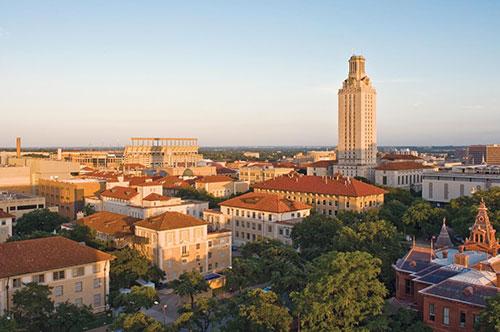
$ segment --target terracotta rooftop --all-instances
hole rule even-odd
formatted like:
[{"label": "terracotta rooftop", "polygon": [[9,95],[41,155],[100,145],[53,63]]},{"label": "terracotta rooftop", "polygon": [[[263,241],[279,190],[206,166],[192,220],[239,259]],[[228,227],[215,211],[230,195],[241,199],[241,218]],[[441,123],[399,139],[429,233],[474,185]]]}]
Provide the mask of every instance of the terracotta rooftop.
[{"label": "terracotta rooftop", "polygon": [[98,232],[116,236],[128,234],[132,234],[131,226],[140,219],[105,211],[101,211],[80,219],[76,222],[86,226]]},{"label": "terracotta rooftop", "polygon": [[157,231],[161,231],[177,229],[190,227],[207,225],[207,223],[194,217],[180,213],[176,212],[165,212],[165,213],[152,217],[139,221],[134,225]]},{"label": "terracotta rooftop", "polygon": [[138,195],[138,191],[134,188],[117,186],[110,189],[104,190],[101,194],[101,196],[119,199],[124,200],[129,200]]},{"label": "terracotta rooftop", "polygon": [[50,237],[19,241],[9,242],[0,244],[0,278],[40,272],[99,262],[113,259],[113,256],[106,253],[78,243],[63,237],[58,236]]},{"label": "terracotta rooftop", "polygon": [[421,160],[421,158],[417,157],[417,156],[405,154],[400,154],[390,153],[385,155],[381,158],[381,159],[393,161],[398,160]]},{"label": "terracotta rooftop", "polygon": [[0,210],[0,218],[14,218],[16,217],[6,212],[1,209]]},{"label": "terracotta rooftop", "polygon": [[210,176],[205,176],[200,179],[197,179],[196,182],[199,183],[209,183],[228,182],[232,182],[233,180],[233,179],[227,176],[221,175],[212,175]]},{"label": "terracotta rooftop", "polygon": [[144,198],[143,199],[143,200],[148,201],[167,201],[171,199],[171,197],[164,196],[156,193],[152,193],[150,194]]},{"label": "terracotta rooftop", "polygon": [[337,164],[337,161],[333,160],[322,160],[314,162],[313,162],[307,165],[307,167],[322,168],[326,168],[335,164]]},{"label": "terracotta rooftop", "polygon": [[277,194],[264,193],[260,192],[251,192],[219,203],[220,206],[225,206],[248,209],[267,212],[280,213],[302,210],[309,209],[312,207],[301,202],[292,201]]},{"label": "terracotta rooftop", "polygon": [[255,189],[268,190],[277,190],[293,192],[299,192],[325,194],[329,195],[350,196],[354,197],[374,195],[384,194],[386,191],[380,188],[352,178],[338,177],[331,178],[331,177],[310,176],[298,175],[286,175],[253,185]]},{"label": "terracotta rooftop", "polygon": [[178,176],[167,176],[158,181],[162,184],[163,188],[170,189],[175,189],[186,188],[190,187],[190,186],[189,182],[179,178]]},{"label": "terracotta rooftop", "polygon": [[390,162],[382,164],[374,168],[377,170],[401,170],[420,169],[425,169],[429,167],[425,166],[421,163],[410,161],[404,161],[400,162]]}]

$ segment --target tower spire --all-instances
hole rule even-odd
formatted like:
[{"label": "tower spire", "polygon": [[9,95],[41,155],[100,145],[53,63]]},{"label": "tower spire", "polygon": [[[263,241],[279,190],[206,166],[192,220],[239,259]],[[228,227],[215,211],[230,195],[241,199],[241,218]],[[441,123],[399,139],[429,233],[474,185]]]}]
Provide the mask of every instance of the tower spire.
[{"label": "tower spire", "polygon": [[446,224],[446,218],[443,218],[443,223],[441,229],[441,230],[437,239],[435,242],[435,248],[437,249],[448,248],[453,247],[453,244],[449,235],[449,233]]}]

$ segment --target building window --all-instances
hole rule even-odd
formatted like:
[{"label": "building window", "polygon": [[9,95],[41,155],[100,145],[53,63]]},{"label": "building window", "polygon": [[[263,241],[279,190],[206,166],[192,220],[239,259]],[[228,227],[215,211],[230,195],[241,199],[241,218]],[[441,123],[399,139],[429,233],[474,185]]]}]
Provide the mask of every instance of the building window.
[{"label": "building window", "polygon": [[466,313],[461,311],[460,314],[460,327],[465,327],[466,323]]},{"label": "building window", "polygon": [[42,283],[46,282],[44,280],[45,275],[43,274],[39,274],[37,275],[33,275],[32,280],[33,282],[38,283]]},{"label": "building window", "polygon": [[210,264],[212,263],[208,264],[208,269],[209,271],[212,270],[212,264]]},{"label": "building window", "polygon": [[212,241],[208,241],[208,247],[211,248],[212,246]]},{"label": "building window", "polygon": [[81,292],[83,289],[83,283],[81,282],[76,282],[75,285],[75,292]]},{"label": "building window", "polygon": [[444,186],[444,199],[447,200],[449,199],[449,188],[448,183],[445,183]]},{"label": "building window", "polygon": [[272,226],[270,224],[268,227],[268,232],[272,232],[273,230]]},{"label": "building window", "polygon": [[428,187],[429,194],[429,198],[431,198],[432,200],[433,196],[433,183],[431,182],[429,182]]},{"label": "building window", "polygon": [[101,294],[95,294],[94,297],[94,302],[93,300],[94,306],[100,306],[101,304]]},{"label": "building window", "polygon": [[84,267],[77,267],[79,268],[74,268],[72,272],[72,276],[75,277],[79,277],[84,275]]},{"label": "building window", "polygon": [[63,295],[63,286],[62,285],[54,287],[54,296],[58,297]]},{"label": "building window", "polygon": [[196,257],[196,261],[199,262],[200,260],[200,255],[197,255]]},{"label": "building window", "polygon": [[212,258],[212,252],[208,252],[208,257],[209,259]]},{"label": "building window", "polygon": [[431,321],[435,321],[435,304],[429,304],[429,320]]},{"label": "building window", "polygon": [[188,254],[187,249],[187,245],[186,247],[185,245],[181,247],[181,255],[183,256],[187,256]]},{"label": "building window", "polygon": [[383,176],[382,179],[382,183],[383,185],[387,185],[387,176]]},{"label": "building window", "polygon": [[449,308],[445,307],[443,309],[443,324],[445,325],[449,325]]},{"label": "building window", "polygon": [[413,295],[413,284],[411,280],[406,279],[405,282],[405,293],[408,295]]},{"label": "building window", "polygon": [[21,278],[17,278],[13,279],[13,288],[20,288],[22,285]]},{"label": "building window", "polygon": [[94,288],[100,288],[101,286],[101,278],[96,278],[93,280],[93,284]]},{"label": "building window", "polygon": [[81,298],[76,298],[74,302],[75,305],[80,306],[83,304],[83,299]]},{"label": "building window", "polygon": [[196,245],[196,249],[199,250],[201,246],[198,242]]},{"label": "building window", "polygon": [[59,270],[61,271],[57,271],[53,272],[53,279],[54,281],[59,280],[65,279],[65,271],[63,270]]},{"label": "building window", "polygon": [[94,264],[93,267],[93,273],[99,273],[100,271],[100,264]]},{"label": "building window", "polygon": [[464,184],[460,184],[460,196],[464,196],[465,191]]}]

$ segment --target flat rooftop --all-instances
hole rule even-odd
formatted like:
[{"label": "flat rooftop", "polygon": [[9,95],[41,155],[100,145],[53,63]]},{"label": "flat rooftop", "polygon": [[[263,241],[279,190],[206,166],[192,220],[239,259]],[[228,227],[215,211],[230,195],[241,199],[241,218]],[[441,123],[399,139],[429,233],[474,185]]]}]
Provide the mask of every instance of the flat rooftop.
[{"label": "flat rooftop", "polygon": [[35,198],[36,196],[19,193],[16,192],[0,191],[0,201],[7,201],[24,199]]}]

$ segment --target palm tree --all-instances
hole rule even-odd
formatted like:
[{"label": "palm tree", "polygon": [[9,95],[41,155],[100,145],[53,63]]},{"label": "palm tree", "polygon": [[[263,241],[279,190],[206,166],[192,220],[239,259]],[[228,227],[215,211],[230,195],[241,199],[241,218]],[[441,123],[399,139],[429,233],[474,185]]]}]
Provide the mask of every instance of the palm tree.
[{"label": "palm tree", "polygon": [[174,290],[175,293],[180,296],[190,296],[191,307],[193,310],[194,306],[194,296],[208,290],[208,284],[201,274],[195,271],[194,271],[181,274],[178,279],[171,282],[170,285]]}]

